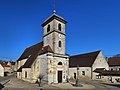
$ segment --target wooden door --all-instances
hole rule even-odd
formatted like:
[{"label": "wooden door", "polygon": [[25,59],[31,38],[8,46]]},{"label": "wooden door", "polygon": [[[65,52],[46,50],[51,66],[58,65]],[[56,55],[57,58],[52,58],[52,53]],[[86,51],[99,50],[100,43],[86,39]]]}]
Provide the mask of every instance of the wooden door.
[{"label": "wooden door", "polygon": [[58,83],[62,83],[62,71],[58,71]]}]

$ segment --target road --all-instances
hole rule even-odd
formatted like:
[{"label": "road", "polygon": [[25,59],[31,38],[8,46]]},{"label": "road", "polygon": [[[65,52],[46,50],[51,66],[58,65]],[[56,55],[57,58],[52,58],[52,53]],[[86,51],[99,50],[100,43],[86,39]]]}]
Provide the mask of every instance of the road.
[{"label": "road", "polygon": [[4,77],[0,77],[0,82],[7,80],[15,76],[13,75],[15,74],[8,76]]}]

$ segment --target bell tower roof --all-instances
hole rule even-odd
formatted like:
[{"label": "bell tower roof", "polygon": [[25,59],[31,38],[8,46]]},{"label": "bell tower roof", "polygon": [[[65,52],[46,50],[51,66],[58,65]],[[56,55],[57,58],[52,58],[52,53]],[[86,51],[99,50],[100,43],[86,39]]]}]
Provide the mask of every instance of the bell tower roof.
[{"label": "bell tower roof", "polygon": [[53,14],[45,20],[43,24],[40,26],[44,26],[43,27],[50,22],[55,19],[65,24],[68,22],[63,18],[55,13],[57,11],[53,11]]}]

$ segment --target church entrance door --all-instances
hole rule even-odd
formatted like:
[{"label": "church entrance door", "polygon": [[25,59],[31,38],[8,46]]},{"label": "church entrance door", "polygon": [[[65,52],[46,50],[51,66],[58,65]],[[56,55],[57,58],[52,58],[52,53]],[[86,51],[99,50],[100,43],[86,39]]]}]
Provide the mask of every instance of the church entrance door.
[{"label": "church entrance door", "polygon": [[58,71],[58,83],[62,83],[62,71]]}]

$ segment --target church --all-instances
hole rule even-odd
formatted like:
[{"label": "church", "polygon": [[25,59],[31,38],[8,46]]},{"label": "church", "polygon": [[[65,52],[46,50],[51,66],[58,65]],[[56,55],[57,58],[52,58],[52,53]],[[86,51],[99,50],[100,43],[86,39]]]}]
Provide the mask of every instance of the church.
[{"label": "church", "polygon": [[[41,26],[43,27],[43,41],[27,48],[24,51],[17,61],[17,78],[26,81],[33,83],[36,83],[38,79],[39,76],[43,76],[42,81],[48,84],[60,83],[67,82],[69,78],[70,80],[71,78],[75,79],[78,77],[80,77],[82,79],[87,79],[102,80],[106,81],[108,78],[101,75],[101,73],[97,71],[99,71],[106,72],[104,71],[109,70],[109,66],[107,61],[104,56],[101,50],[87,53],[70,56],[66,53],[66,27],[67,21],[63,18],[61,16],[57,15],[55,10],[54,10],[52,15],[45,20]],[[77,76],[77,71],[79,68],[79,76]]]},{"label": "church", "polygon": [[43,79],[42,80],[49,84],[56,83],[58,83],[67,82],[69,65],[69,56],[66,52],[66,27],[67,21],[63,18],[57,15],[54,10],[53,14],[48,18],[47,18],[41,26],[42,26],[44,31],[43,36],[43,41],[42,41],[39,43],[29,47],[24,50],[24,51],[17,61],[17,78],[33,83],[35,83],[38,79],[39,75],[43,75]]}]

